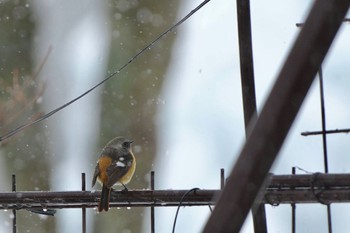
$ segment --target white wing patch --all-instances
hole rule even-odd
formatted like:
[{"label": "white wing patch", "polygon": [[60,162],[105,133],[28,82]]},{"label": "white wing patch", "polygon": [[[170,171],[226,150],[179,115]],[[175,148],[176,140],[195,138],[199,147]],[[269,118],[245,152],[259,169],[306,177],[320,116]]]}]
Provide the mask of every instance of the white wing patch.
[{"label": "white wing patch", "polygon": [[119,161],[116,163],[116,167],[126,167],[126,164],[120,161]]}]

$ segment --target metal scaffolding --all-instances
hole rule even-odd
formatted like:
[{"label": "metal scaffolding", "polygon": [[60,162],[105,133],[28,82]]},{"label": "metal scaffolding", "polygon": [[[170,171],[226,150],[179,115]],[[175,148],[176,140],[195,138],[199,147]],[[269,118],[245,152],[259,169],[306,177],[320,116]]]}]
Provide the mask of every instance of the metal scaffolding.
[{"label": "metal scaffolding", "polygon": [[226,186],[221,194],[216,206],[204,229],[203,233],[220,232],[239,232],[248,213],[252,206],[277,155],[307,93],[338,30],[349,7],[350,1],[343,0],[339,1],[320,0],[315,2],[303,27],[289,55],[259,116],[255,122],[250,122],[252,129],[231,173]]},{"label": "metal scaffolding", "polygon": [[[269,175],[267,181],[268,184],[264,191],[261,195],[259,204],[268,204],[273,205],[297,203],[318,203],[325,204],[350,202],[350,174],[336,174],[314,173],[315,174],[295,175]],[[69,208],[96,208],[102,191],[91,191],[87,190],[77,191],[14,191],[10,192],[0,192],[0,209],[13,210],[26,210],[44,214],[47,210]],[[204,206],[216,204],[216,198],[220,193],[222,189],[197,189],[185,195],[188,190],[138,190],[118,191],[114,190],[111,192],[110,203],[110,207],[154,207],[185,206]],[[83,181],[82,187],[85,186]]]}]

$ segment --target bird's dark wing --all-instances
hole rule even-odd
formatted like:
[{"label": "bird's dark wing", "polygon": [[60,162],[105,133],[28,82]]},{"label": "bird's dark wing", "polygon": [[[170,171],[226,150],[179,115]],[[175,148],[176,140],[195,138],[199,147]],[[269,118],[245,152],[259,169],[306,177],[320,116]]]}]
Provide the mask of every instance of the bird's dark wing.
[{"label": "bird's dark wing", "polygon": [[115,161],[107,168],[108,182],[108,188],[112,187],[115,183],[116,183],[127,173],[130,168],[131,167],[127,165],[129,164],[124,164],[123,166],[119,166],[121,165],[121,162]]},{"label": "bird's dark wing", "polygon": [[92,187],[95,185],[97,178],[99,174],[99,167],[97,166],[99,166],[97,162],[97,165],[96,165],[93,177],[92,182]]}]

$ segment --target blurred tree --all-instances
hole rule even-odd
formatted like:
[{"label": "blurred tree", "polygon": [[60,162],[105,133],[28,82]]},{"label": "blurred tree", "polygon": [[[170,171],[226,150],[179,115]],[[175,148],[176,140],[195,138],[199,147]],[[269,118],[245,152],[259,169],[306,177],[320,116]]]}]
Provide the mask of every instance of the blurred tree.
[{"label": "blurred tree", "polygon": [[18,0],[14,1],[1,1],[0,4],[0,53],[0,78],[9,80],[12,76],[11,74],[14,69],[19,69],[22,74],[30,74],[32,66],[30,55],[30,48],[34,24],[31,19],[28,1],[22,0]]},{"label": "blurred tree", "polygon": [[[124,135],[131,138],[135,141],[133,147],[138,163],[136,174],[133,180],[129,185],[129,189],[141,189],[149,187],[148,177],[153,165],[156,147],[155,134],[156,123],[154,119],[158,105],[164,102],[158,97],[169,61],[172,43],[175,37],[170,34],[156,44],[135,61],[116,78],[112,79],[106,84],[103,94],[100,148],[113,137],[120,135]],[[39,107],[44,86],[36,79],[37,69],[33,67],[32,43],[35,37],[35,16],[31,15],[31,7],[29,1],[18,0],[14,1],[0,1],[0,84],[1,88],[0,105],[0,131],[2,135],[22,123],[40,116]],[[109,69],[111,73],[120,67],[161,33],[174,23],[179,3],[170,0],[162,1],[146,0],[142,1],[110,0],[110,14],[112,18],[112,46]],[[2,143],[0,152],[5,161],[2,165],[1,175],[6,181],[1,183],[1,190],[9,191],[11,174],[16,173],[18,190],[49,190],[48,178],[51,170],[47,158],[45,124],[34,126]],[[141,228],[145,209],[139,208],[133,208],[132,210],[120,209],[113,209],[107,214],[96,215],[96,224],[93,232],[142,232]],[[52,232],[55,227],[55,218],[38,216],[27,211],[18,211],[18,232]]]},{"label": "blurred tree", "polygon": [[[1,1],[0,4],[0,114],[0,130],[1,136],[20,124],[29,120],[39,117],[41,114],[38,109],[38,105],[42,93],[44,89],[43,83],[38,82],[35,72],[39,70],[32,67],[31,46],[35,24],[32,19],[29,2],[21,0],[14,1]],[[48,188],[48,182],[47,178],[48,168],[45,153],[45,138],[42,134],[42,126],[36,126],[23,133],[21,133],[5,141],[0,144],[0,153],[3,163],[1,163],[1,190],[6,191],[11,191],[11,174],[17,174],[17,190],[44,190]],[[18,211],[18,232],[25,232],[32,231],[39,232],[48,232],[48,229],[52,228],[53,219],[48,217],[47,221],[40,222],[40,216],[31,213],[27,211]],[[9,232],[12,226],[9,224],[3,232]],[[10,212],[4,212],[3,215],[8,220]]]},{"label": "blurred tree", "polygon": [[[175,38],[174,34],[170,34],[161,40],[124,70],[118,77],[111,80],[105,86],[102,113],[101,147],[112,138],[119,135],[124,135],[134,140],[133,147],[137,160],[137,168],[135,176],[129,185],[129,189],[141,189],[149,187],[149,174],[152,169],[156,150],[155,132],[156,122],[154,122],[158,105],[163,103],[159,96],[165,74],[168,66],[172,44]],[[171,0],[161,1],[148,0],[138,1],[115,0],[110,2],[110,11],[113,18],[112,45],[109,68],[110,72],[117,69],[174,23],[177,14],[177,10],[180,2]],[[95,232],[103,231],[105,233],[116,232],[143,232],[141,228],[144,212],[150,209],[134,208],[130,210],[123,209],[117,210],[112,210],[106,214],[98,214]],[[146,233],[150,229],[144,229]]]}]

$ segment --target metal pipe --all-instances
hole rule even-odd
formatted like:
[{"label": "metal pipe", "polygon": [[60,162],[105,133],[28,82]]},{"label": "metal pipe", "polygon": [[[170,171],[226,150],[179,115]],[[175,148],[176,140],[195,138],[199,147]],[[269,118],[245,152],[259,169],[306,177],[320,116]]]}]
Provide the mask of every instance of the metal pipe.
[{"label": "metal pipe", "polygon": [[[82,233],[86,233],[86,209],[84,206],[82,209]],[[82,190],[83,192],[86,191],[86,178],[85,173],[82,173],[82,178],[81,176],[82,182]]]},{"label": "metal pipe", "polygon": [[[151,206],[151,233],[155,233],[155,211],[154,206]],[[151,190],[154,190],[155,188],[155,181],[154,183],[155,172],[153,171],[152,170],[150,175],[151,177]]]},{"label": "metal pipe", "polygon": [[[270,175],[267,181],[269,184],[262,193],[261,203],[275,205],[280,204],[303,203],[350,203],[350,174],[335,174],[313,173],[315,174],[281,175]],[[74,208],[95,208],[98,204],[98,199],[100,195],[100,191],[67,191],[63,192],[51,191],[36,191],[34,192],[26,191],[20,192],[4,192],[0,193],[0,209],[13,209],[42,210],[43,206],[47,209]],[[112,191],[111,196],[111,207],[126,207],[130,206],[137,207],[153,207],[178,206],[180,200],[188,190],[130,190],[128,191]],[[182,206],[196,206],[215,205],[215,195],[218,195],[222,190],[219,189],[215,190],[197,190],[188,194],[183,200]],[[45,212],[40,211],[36,213],[44,214]]]},{"label": "metal pipe", "polygon": [[[17,231],[17,220],[16,209],[14,209],[12,210],[13,218],[13,222],[12,220],[13,226],[13,233],[16,233]],[[16,178],[15,174],[12,174],[12,192],[16,192]]]}]

